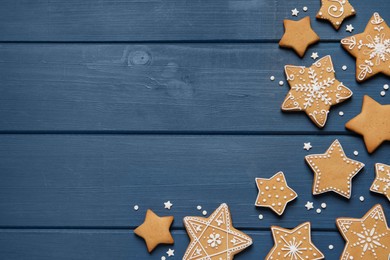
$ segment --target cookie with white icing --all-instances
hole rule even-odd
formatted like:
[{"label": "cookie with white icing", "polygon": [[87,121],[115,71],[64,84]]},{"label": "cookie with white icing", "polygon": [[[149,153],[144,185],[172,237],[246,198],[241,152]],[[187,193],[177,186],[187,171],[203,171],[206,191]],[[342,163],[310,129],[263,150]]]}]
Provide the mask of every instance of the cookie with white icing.
[{"label": "cookie with white icing", "polygon": [[344,19],[345,19],[356,14],[356,12],[352,5],[350,4],[348,0],[321,0],[322,5],[319,11],[316,16],[317,19],[321,19],[328,20],[333,26],[337,31],[340,27]]}]

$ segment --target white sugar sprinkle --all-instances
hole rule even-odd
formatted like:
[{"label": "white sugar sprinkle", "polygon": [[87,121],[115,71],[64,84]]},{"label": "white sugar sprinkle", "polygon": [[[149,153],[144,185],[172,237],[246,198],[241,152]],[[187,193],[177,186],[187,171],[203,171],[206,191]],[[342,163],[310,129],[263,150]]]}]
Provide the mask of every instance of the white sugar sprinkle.
[{"label": "white sugar sprinkle", "polygon": [[134,209],[136,212],[139,208],[139,206],[138,205],[134,205]]},{"label": "white sugar sprinkle", "polygon": [[199,204],[197,207],[197,210],[201,210],[202,208],[201,204],[200,206]]},{"label": "white sugar sprinkle", "polygon": [[359,199],[362,203],[365,199],[364,196],[360,196]]},{"label": "white sugar sprinkle", "polygon": [[343,71],[347,70],[347,66],[345,65],[343,65],[342,68],[342,70],[345,70]]},{"label": "white sugar sprinkle", "polygon": [[317,214],[320,214],[321,213],[321,209],[319,207],[316,211]]},{"label": "white sugar sprinkle", "polygon": [[283,81],[279,81],[279,85],[282,86],[284,85],[284,82]]},{"label": "white sugar sprinkle", "polygon": [[274,75],[273,77],[272,75],[270,78],[271,81],[274,81],[275,79]]},{"label": "white sugar sprinkle", "polygon": [[205,210],[204,209],[202,213],[204,216],[207,215],[207,211]]},{"label": "white sugar sprinkle", "polygon": [[384,84],[383,88],[384,90],[388,90],[389,89],[389,85],[388,84]]},{"label": "white sugar sprinkle", "polygon": [[359,153],[358,152],[358,151],[355,150],[353,153],[356,157]]},{"label": "white sugar sprinkle", "polygon": [[165,256],[161,256],[161,260],[166,260],[166,257]]},{"label": "white sugar sprinkle", "polygon": [[261,214],[260,213],[258,217],[261,221],[263,219],[263,215]]},{"label": "white sugar sprinkle", "polygon": [[321,206],[324,210],[327,206],[327,204],[326,203],[322,203]]},{"label": "white sugar sprinkle", "polygon": [[386,95],[385,91],[381,91],[380,94],[382,97]]},{"label": "white sugar sprinkle", "polygon": [[308,11],[308,7],[306,6],[304,6],[303,9],[304,12]]},{"label": "white sugar sprinkle", "polygon": [[342,112],[341,110],[339,113],[339,116],[343,116],[344,114],[343,110]]},{"label": "white sugar sprinkle", "polygon": [[333,245],[329,245],[328,247],[331,251],[334,247]]}]

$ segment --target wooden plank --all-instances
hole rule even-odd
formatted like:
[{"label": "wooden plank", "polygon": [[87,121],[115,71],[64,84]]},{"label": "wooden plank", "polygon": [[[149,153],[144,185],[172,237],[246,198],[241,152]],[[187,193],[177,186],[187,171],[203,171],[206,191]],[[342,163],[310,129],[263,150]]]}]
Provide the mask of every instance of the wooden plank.
[{"label": "wooden plank", "polygon": [[[181,258],[184,254],[189,242],[187,234],[182,230],[176,230],[172,232],[175,241],[175,245],[161,245],[154,250],[151,254],[147,253],[143,240],[135,236],[133,232],[129,230],[0,230],[0,258],[17,260],[22,259],[40,260],[65,259],[84,260],[88,259],[95,260],[118,259],[160,259],[164,254],[167,258],[166,251],[170,248],[175,250],[175,259]],[[236,256],[235,259],[264,259],[273,246],[272,236],[270,231],[244,231],[252,237],[254,244],[249,248]],[[344,242],[341,236],[335,232],[312,232],[312,238],[313,242],[325,255],[327,259],[336,259],[340,256],[344,246]],[[332,251],[327,247],[331,244],[335,246]]]},{"label": "wooden plank", "polygon": [[[389,163],[390,144],[384,145],[371,156],[367,155],[361,138],[350,136],[308,136],[304,135],[290,136],[217,136],[98,135],[0,135],[0,227],[135,227],[142,223],[146,209],[150,208],[160,215],[173,214],[176,220],[173,227],[182,228],[181,218],[190,215],[202,215],[195,207],[200,204],[209,214],[223,202],[229,204],[237,227],[264,229],[272,225],[293,226],[310,219],[316,230],[335,230],[335,218],[342,216],[361,216],[376,203],[381,203],[389,217],[390,209],[386,197],[369,192],[369,188],[374,178],[374,162]],[[352,196],[350,201],[332,193],[313,197],[311,193],[313,174],[303,160],[306,154],[323,153],[337,137],[349,156],[367,164],[362,172],[354,178]],[[284,171],[289,185],[300,195],[295,201],[289,204],[283,216],[279,217],[268,209],[254,207],[257,191],[255,177],[270,177],[280,170]],[[316,209],[324,201],[328,207],[318,214],[313,210],[307,211],[304,206],[307,201],[314,201]],[[308,152],[302,149],[304,142],[311,142],[313,149]],[[170,200],[174,205],[171,210],[164,209],[164,202]],[[139,211],[133,211],[133,205],[139,205]],[[264,214],[264,220],[259,220],[258,214]],[[359,200],[360,196],[366,197],[364,203]],[[357,157],[352,154],[355,150],[360,153]]]},{"label": "wooden plank", "polygon": [[[1,44],[0,49],[0,75],[2,92],[0,96],[0,131],[118,131],[251,131],[268,132],[299,131],[320,133],[319,129],[314,125],[304,113],[284,113],[279,109],[289,89],[286,83],[282,88],[278,84],[279,80],[285,80],[283,66],[289,64],[310,66],[313,61],[309,56],[302,60],[289,50],[279,49],[277,44],[159,44],[137,45],[111,44],[107,45],[93,44]],[[337,43],[321,43],[311,50],[322,55],[332,55],[337,77],[354,91],[353,98],[332,110],[325,128],[322,132],[334,132],[345,133],[344,123],[357,114],[361,108],[362,96],[367,94],[383,103],[389,103],[390,96],[381,97],[380,92],[384,83],[389,81],[382,75],[362,84],[357,84],[354,77],[355,69],[354,59],[347,54]],[[344,118],[337,115],[340,110],[345,112]],[[348,65],[347,71],[340,70],[343,65]],[[270,81],[271,74],[276,77],[276,81]]]},{"label": "wooden plank", "polygon": [[[320,7],[320,1],[297,1],[243,0],[193,1],[171,0],[147,0],[143,1],[135,0],[128,1],[116,0],[87,1],[69,0],[55,0],[51,1],[43,0],[30,1],[26,0],[3,0],[0,12],[0,41],[162,41],[183,40],[187,41],[218,40],[279,40],[283,32],[282,19],[299,19],[308,15],[312,16],[313,27],[323,40],[337,40],[346,35],[345,24],[352,23],[357,31],[362,31],[372,14],[377,11],[381,11],[383,18],[390,20],[389,12],[390,4],[389,0],[377,0],[374,4],[368,1],[352,1],[358,15],[346,21],[338,34],[330,24],[315,20],[315,15]],[[290,11],[297,7],[300,12],[299,17],[292,17]],[[302,6],[308,6],[309,12],[302,12]]]}]

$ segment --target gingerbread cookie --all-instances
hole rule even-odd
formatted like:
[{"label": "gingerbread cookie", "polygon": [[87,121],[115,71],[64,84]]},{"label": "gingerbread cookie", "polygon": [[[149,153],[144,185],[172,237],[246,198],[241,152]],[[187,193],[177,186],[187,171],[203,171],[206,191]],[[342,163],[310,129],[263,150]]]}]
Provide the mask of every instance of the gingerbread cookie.
[{"label": "gingerbread cookie", "polygon": [[169,230],[174,218],[173,216],[160,217],[153,212],[152,210],[148,209],[146,215],[145,219],[142,225],[141,225],[134,230],[135,234],[136,234],[144,239],[149,253],[153,251],[158,244],[173,244],[174,241]]},{"label": "gingerbread cookie", "polygon": [[322,19],[330,21],[335,29],[338,30],[342,23],[344,19],[348,17],[356,14],[355,10],[349,2],[348,0],[321,0],[322,4],[322,5],[316,17],[319,19]]},{"label": "gingerbread cookie", "polygon": [[236,229],[232,225],[232,221],[228,207],[226,204],[221,204],[212,214],[209,218],[197,217],[184,217],[184,224],[191,241],[183,257],[183,260],[203,260],[207,259],[212,260],[216,260],[223,259],[228,260],[233,259],[234,255],[240,252],[252,244],[252,239],[242,232]]},{"label": "gingerbread cookie", "polygon": [[268,179],[260,178],[256,178],[256,182],[259,192],[256,200],[255,205],[261,207],[268,207],[272,209],[276,213],[279,215],[282,215],[286,207],[287,203],[295,199],[297,196],[296,192],[288,186],[283,172],[280,171],[272,177]]},{"label": "gingerbread cookie", "polygon": [[285,32],[282,38],[278,44],[282,47],[295,49],[293,50],[301,57],[303,57],[309,45],[316,43],[320,40],[319,36],[312,30],[310,22],[310,17],[308,16],[298,21],[290,20],[284,20],[284,24]]},{"label": "gingerbread cookie", "polygon": [[351,197],[352,183],[352,179],[364,166],[364,164],[346,157],[340,142],[336,139],[324,154],[315,154],[306,156],[305,159],[314,172],[315,176],[313,184],[313,195],[321,194],[330,191],[335,192],[349,199]]},{"label": "gingerbread cookie", "polygon": [[352,218],[337,218],[336,222],[339,230],[342,235],[347,242],[340,258],[341,260],[360,259],[372,259],[385,260],[390,259],[390,230],[387,224],[385,216],[381,205],[377,204],[360,219]]},{"label": "gingerbread cookie", "polygon": [[363,99],[363,101],[361,113],[346,123],[345,127],[349,130],[353,131],[363,136],[364,142],[367,149],[369,153],[373,152],[385,141],[390,141],[390,105],[382,105],[377,102],[373,99],[366,95]]},{"label": "gingerbread cookie", "polygon": [[290,86],[290,90],[287,95],[281,107],[283,111],[304,111],[314,123],[319,127],[323,127],[326,123],[329,111],[331,106],[341,103],[352,96],[352,91],[335,78],[335,73],[331,57],[328,55],[315,62],[312,66],[308,67],[288,65],[285,66],[285,71],[288,82]]},{"label": "gingerbread cookie", "polygon": [[390,165],[388,165],[380,163],[376,163],[375,166],[376,173],[376,177],[370,188],[371,191],[385,195],[390,202]]},{"label": "gingerbread cookie", "polygon": [[324,256],[321,251],[319,251],[311,241],[311,227],[310,222],[306,222],[291,230],[275,226],[271,227],[273,237],[275,244],[274,246],[267,256],[265,260],[271,260],[288,259],[292,260],[309,259],[313,260],[324,259]]},{"label": "gingerbread cookie", "polygon": [[356,79],[360,82],[365,80],[379,73],[382,73],[390,77],[390,30],[388,26],[378,13],[374,13],[374,14],[367,25],[363,33],[342,39],[341,43],[345,50],[346,50],[356,58]]}]

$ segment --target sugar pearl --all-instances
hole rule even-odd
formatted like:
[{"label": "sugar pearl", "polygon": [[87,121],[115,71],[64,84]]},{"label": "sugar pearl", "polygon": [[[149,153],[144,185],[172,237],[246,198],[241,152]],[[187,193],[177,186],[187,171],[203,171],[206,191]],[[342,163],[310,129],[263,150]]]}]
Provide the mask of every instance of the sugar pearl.
[{"label": "sugar pearl", "polygon": [[204,209],[202,213],[204,216],[207,215],[207,211],[205,210]]},{"label": "sugar pearl", "polygon": [[274,81],[275,79],[274,75],[273,77],[272,75],[270,78],[271,81]]},{"label": "sugar pearl", "polygon": [[279,85],[282,86],[284,85],[284,82],[283,81],[279,81]]},{"label": "sugar pearl", "polygon": [[139,208],[139,206],[138,205],[134,205],[134,209],[136,212]]}]

